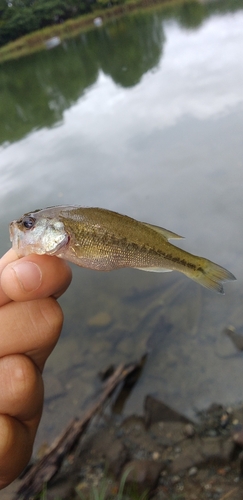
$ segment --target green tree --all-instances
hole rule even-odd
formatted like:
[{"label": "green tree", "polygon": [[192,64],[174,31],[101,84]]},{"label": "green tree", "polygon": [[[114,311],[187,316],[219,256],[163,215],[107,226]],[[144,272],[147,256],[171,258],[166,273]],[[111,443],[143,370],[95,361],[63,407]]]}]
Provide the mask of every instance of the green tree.
[{"label": "green tree", "polygon": [[3,24],[1,28],[0,43],[5,43],[10,40],[13,40],[25,34],[35,30],[39,28],[40,26],[38,19],[35,16],[31,8],[25,7],[20,8],[22,9],[14,9],[10,18]]},{"label": "green tree", "polygon": [[7,17],[8,17],[9,11],[11,11],[11,8],[9,7],[8,6],[7,0],[0,0],[0,26]]},{"label": "green tree", "polygon": [[6,0],[0,0],[0,11],[1,19],[4,13],[7,9],[8,8]]},{"label": "green tree", "polygon": [[12,0],[8,4],[6,0],[0,0],[0,13],[2,12],[0,24],[0,46],[19,37],[43,27],[62,22],[85,12],[89,12],[91,8],[91,4],[95,2],[96,0],[18,0]]}]

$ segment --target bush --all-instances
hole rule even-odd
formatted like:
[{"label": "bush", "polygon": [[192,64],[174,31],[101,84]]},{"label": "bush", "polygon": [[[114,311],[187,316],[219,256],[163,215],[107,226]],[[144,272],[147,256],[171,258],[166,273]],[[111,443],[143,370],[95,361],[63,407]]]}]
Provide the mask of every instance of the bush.
[{"label": "bush", "polygon": [[62,22],[66,20],[91,11],[91,5],[106,7],[119,3],[123,3],[123,0],[11,0],[11,5],[7,3],[7,0],[0,0],[0,45],[3,45],[17,38],[41,28]]}]

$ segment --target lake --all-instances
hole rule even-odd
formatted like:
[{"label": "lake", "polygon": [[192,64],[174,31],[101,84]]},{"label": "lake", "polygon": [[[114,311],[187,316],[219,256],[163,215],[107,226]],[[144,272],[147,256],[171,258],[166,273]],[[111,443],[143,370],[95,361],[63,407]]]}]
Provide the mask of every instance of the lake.
[{"label": "lake", "polygon": [[100,273],[73,267],[73,282],[60,302],[66,316],[61,338],[46,366],[46,402],[36,447],[44,440],[51,441],[73,416],[79,416],[88,406],[101,388],[98,373],[112,363],[129,362],[148,352],[148,358],[138,383],[123,408],[124,415],[143,412],[144,397],[151,393],[187,416],[195,417],[195,412],[215,402],[230,405],[243,401],[243,357],[223,331],[230,324],[243,335],[243,282],[242,259],[243,237],[243,58],[243,2],[222,2],[176,4],[152,8],[119,18],[64,42],[54,49],[2,64],[0,68],[0,163],[1,255],[10,247],[8,225],[10,221],[33,209],[59,204],[73,204],[104,207],[169,229],[187,238],[175,244],[186,250],[208,258],[229,269],[238,280],[225,285],[225,295],[221,296],[203,288],[178,273],[159,274],[128,270]]}]

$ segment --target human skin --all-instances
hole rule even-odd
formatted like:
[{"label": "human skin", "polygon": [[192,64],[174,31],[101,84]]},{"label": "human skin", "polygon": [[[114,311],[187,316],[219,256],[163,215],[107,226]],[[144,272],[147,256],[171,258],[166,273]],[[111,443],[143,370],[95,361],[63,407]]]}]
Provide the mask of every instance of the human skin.
[{"label": "human skin", "polygon": [[32,255],[19,259],[11,248],[0,260],[0,489],[5,487],[16,478],[27,464],[31,456],[33,444],[41,416],[43,404],[43,389],[42,372],[46,361],[57,341],[61,331],[63,319],[63,313],[56,299],[64,292],[71,282],[71,271],[66,262],[55,257]]}]

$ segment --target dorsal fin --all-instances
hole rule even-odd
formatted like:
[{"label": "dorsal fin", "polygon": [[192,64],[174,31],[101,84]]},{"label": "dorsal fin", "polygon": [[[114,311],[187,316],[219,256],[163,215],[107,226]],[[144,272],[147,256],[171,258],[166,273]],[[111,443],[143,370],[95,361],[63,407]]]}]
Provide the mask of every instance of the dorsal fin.
[{"label": "dorsal fin", "polygon": [[155,231],[161,235],[167,240],[172,239],[183,239],[183,237],[171,231],[166,229],[159,226],[154,225],[143,222],[144,225]]}]

